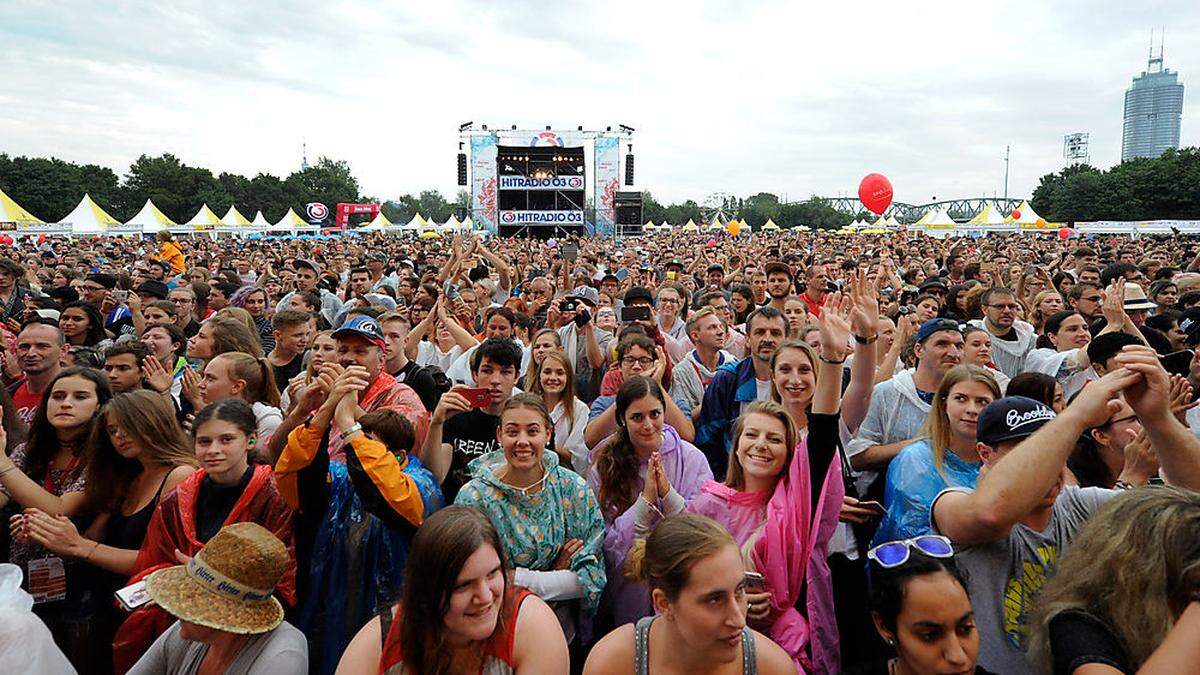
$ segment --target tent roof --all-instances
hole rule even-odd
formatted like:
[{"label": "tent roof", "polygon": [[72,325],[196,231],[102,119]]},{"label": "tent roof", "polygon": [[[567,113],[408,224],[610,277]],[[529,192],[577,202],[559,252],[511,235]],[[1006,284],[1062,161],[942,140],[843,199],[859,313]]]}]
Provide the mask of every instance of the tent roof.
[{"label": "tent roof", "polygon": [[0,190],[0,222],[12,222],[20,226],[38,224],[43,224],[43,221],[34,216],[18,204],[2,190]]},{"label": "tent roof", "polygon": [[394,227],[392,222],[380,211],[372,221],[366,225],[356,230],[358,231],[380,231]]},{"label": "tent roof", "polygon": [[184,225],[195,227],[197,226],[211,228],[221,225],[221,221],[211,209],[205,203],[192,218]]},{"label": "tent roof", "polygon": [[236,206],[231,205],[225,216],[221,218],[222,224],[226,226],[241,227],[251,226],[251,222],[241,212],[236,209]]},{"label": "tent roof", "polygon": [[266,220],[264,215],[260,209],[256,214],[251,224],[254,228],[260,228],[264,229],[270,227],[270,223]]},{"label": "tent roof", "polygon": [[925,214],[912,225],[916,227],[923,226],[937,213],[937,209],[931,207]]},{"label": "tent roof", "polygon": [[125,224],[127,225],[140,226],[142,233],[152,233],[164,230],[177,225],[172,220],[162,213],[160,209],[153,203],[151,199],[147,199],[141,210]]},{"label": "tent roof", "polygon": [[279,230],[292,230],[302,228],[309,228],[310,226],[295,212],[293,208],[289,207],[288,211],[284,215],[278,222],[271,226],[272,229]]},{"label": "tent roof", "polygon": [[951,228],[956,225],[955,221],[949,216],[947,211],[943,208],[938,208],[923,224],[927,227]]},{"label": "tent roof", "polygon": [[72,234],[93,234],[102,232],[111,226],[118,226],[122,224],[106,212],[91,199],[90,195],[85,194],[82,200],[73,211],[61,220],[62,223],[70,223]]},{"label": "tent roof", "polygon": [[764,228],[769,228],[774,229],[779,227],[773,220],[769,218],[767,222],[764,224]]},{"label": "tent roof", "polygon": [[1023,200],[1016,210],[1020,213],[1020,217],[1013,219],[1010,214],[1006,220],[1020,224],[1036,224],[1044,219],[1038,214],[1037,214],[1027,200]]},{"label": "tent roof", "polygon": [[982,211],[969,221],[967,225],[999,225],[1005,223],[1005,217],[993,203],[987,203]]}]

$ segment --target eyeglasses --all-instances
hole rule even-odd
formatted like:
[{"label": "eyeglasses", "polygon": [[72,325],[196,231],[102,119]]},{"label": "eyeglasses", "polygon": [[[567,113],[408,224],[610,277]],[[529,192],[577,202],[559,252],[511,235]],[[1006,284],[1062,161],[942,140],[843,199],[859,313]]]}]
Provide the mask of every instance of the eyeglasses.
[{"label": "eyeglasses", "polygon": [[1103,299],[1101,295],[1097,294],[1098,295],[1084,297],[1080,297],[1080,300],[1092,302],[1099,302]]},{"label": "eyeglasses", "polygon": [[951,558],[954,554],[952,543],[948,538],[938,535],[923,535],[914,538],[884,543],[869,550],[867,554],[869,559],[874,561],[882,568],[889,569],[901,566],[909,560],[911,550],[914,548],[925,555],[936,558]]},{"label": "eyeglasses", "polygon": [[656,359],[648,357],[624,357],[621,362],[624,365],[629,367],[636,366],[647,367],[653,364]]}]

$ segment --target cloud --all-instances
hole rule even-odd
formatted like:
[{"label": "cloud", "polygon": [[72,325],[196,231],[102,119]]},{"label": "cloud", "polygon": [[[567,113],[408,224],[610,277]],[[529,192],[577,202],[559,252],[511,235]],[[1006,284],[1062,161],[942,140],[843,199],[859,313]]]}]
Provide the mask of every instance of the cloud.
[{"label": "cloud", "polygon": [[432,187],[452,195],[458,123],[468,120],[502,126],[602,127],[625,122],[636,128],[638,183],[664,200],[701,199],[709,193],[777,192],[792,198],[853,193],[862,174],[878,170],[891,177],[900,201],[980,195],[1003,191],[1005,145],[1012,145],[1009,194],[1029,196],[1041,175],[1061,168],[1062,135],[1077,131],[1091,132],[1093,163],[1107,167],[1119,158],[1123,90],[1144,66],[1150,28],[1167,25],[1166,62],[1187,84],[1183,144],[1200,144],[1194,123],[1200,73],[1200,9],[1192,3],[975,3],[616,2],[580,4],[531,2],[329,3],[268,0],[250,3],[7,3],[0,11],[0,151],[100,163],[121,172],[141,153],[173,152],[189,163],[252,175],[264,171],[284,176],[299,165],[301,141],[306,139],[311,160],[320,153],[349,161],[367,193],[385,198]]}]

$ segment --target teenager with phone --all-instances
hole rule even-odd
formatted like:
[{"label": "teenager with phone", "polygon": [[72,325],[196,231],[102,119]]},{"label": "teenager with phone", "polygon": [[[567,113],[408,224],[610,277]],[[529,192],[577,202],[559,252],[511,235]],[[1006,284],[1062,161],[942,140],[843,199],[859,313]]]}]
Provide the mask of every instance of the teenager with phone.
[{"label": "teenager with phone", "polygon": [[420,453],[422,462],[427,466],[441,485],[447,502],[453,501],[459,489],[470,477],[467,467],[471,460],[493,451],[498,447],[496,435],[501,407],[511,395],[518,376],[522,355],[521,349],[511,338],[486,339],[473,354],[471,369],[477,388],[455,387],[441,397],[432,415],[429,430]]}]

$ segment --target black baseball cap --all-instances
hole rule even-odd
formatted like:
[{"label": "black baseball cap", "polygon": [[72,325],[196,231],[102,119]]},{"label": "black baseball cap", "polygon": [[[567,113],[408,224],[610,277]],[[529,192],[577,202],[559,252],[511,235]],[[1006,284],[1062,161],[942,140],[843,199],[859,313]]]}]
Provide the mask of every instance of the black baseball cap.
[{"label": "black baseball cap", "polygon": [[1044,404],[1024,396],[1008,396],[996,400],[988,404],[979,414],[976,427],[977,441],[993,447],[1002,442],[1022,439],[1031,435],[1056,416],[1053,410]]},{"label": "black baseball cap", "polygon": [[166,283],[157,280],[149,279],[138,285],[135,289],[136,293],[153,296],[161,300],[167,299],[169,295],[169,288]]},{"label": "black baseball cap", "polygon": [[644,287],[631,287],[625,294],[623,300],[624,305],[629,306],[635,300],[646,300],[649,304],[654,305],[654,297],[650,290]]}]

